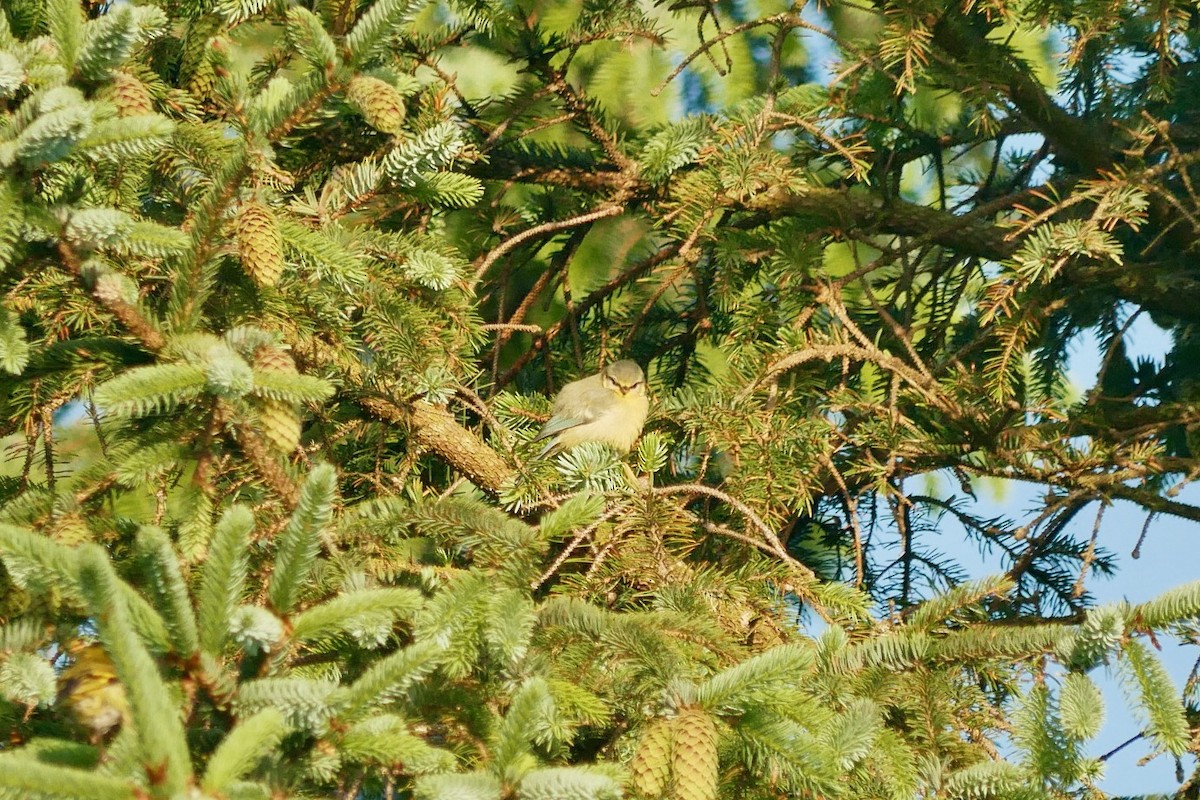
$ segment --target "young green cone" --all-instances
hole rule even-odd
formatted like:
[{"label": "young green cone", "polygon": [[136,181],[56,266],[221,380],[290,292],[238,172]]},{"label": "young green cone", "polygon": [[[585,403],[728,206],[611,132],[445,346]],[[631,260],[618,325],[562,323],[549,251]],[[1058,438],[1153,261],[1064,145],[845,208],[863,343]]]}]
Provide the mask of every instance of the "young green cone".
[{"label": "young green cone", "polygon": [[668,785],[670,779],[673,738],[673,732],[670,720],[658,719],[649,725],[643,733],[636,753],[630,765],[630,769],[633,788],[641,797],[654,798],[661,796]]},{"label": "young green cone", "polygon": [[675,795],[678,800],[715,800],[717,796],[718,775],[717,733],[714,719],[703,709],[698,707],[685,707],[674,720],[673,770],[675,778]]},{"label": "young green cone", "polygon": [[282,275],[283,267],[282,238],[274,215],[268,207],[257,201],[249,201],[243,205],[237,219],[237,237],[239,254],[243,268],[258,286],[274,286]]},{"label": "young green cone", "polygon": [[[259,422],[264,436],[274,449],[284,454],[291,454],[298,446],[301,438],[302,422],[298,407],[294,403],[270,398],[264,398],[259,401]],[[253,366],[258,370],[297,374],[292,356],[281,349],[270,347],[261,347],[254,353]]]},{"label": "young green cone", "polygon": [[347,89],[347,98],[359,111],[367,122],[376,129],[385,133],[396,133],[400,130],[405,117],[406,110],[401,95],[393,86],[382,80],[368,76],[358,75],[351,80]]},{"label": "young green cone", "polygon": [[143,82],[132,74],[122,71],[113,73],[110,89],[110,97],[117,109],[119,115],[124,117],[135,116],[153,113],[154,109],[151,95]]}]

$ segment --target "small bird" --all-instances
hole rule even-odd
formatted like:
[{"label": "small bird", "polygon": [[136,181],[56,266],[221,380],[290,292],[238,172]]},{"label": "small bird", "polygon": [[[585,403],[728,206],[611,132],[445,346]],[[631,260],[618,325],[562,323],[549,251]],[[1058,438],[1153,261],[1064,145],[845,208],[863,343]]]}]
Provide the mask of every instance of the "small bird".
[{"label": "small bird", "polygon": [[130,713],[126,692],[117,677],[114,665],[101,645],[91,644],[76,651],[74,663],[61,672],[59,679],[58,701],[68,706],[81,723],[91,731],[93,741],[98,741],[120,725],[128,722]]},{"label": "small bird", "polygon": [[541,457],[586,442],[601,442],[622,453],[628,453],[642,431],[649,408],[645,376],[640,366],[632,360],[620,360],[605,367],[598,373],[565,385],[556,396],[552,415],[534,441],[549,440],[537,457]]}]

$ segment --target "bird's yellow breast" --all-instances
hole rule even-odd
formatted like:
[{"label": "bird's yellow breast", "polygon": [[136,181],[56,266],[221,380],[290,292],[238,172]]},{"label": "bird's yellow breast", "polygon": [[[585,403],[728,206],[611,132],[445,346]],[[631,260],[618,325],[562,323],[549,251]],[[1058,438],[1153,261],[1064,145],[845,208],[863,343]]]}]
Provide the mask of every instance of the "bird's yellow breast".
[{"label": "bird's yellow breast", "polygon": [[645,393],[634,393],[622,394],[614,391],[607,407],[598,417],[587,423],[562,431],[557,438],[558,444],[565,448],[588,442],[598,442],[607,444],[622,453],[628,452],[640,434],[648,412],[649,403]]}]

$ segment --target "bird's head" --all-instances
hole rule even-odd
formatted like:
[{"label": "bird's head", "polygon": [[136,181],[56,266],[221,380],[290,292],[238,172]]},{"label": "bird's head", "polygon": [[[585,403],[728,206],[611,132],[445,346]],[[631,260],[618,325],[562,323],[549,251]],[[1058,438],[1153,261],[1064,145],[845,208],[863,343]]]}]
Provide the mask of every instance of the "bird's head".
[{"label": "bird's head", "polygon": [[641,367],[635,362],[631,360],[620,360],[605,367],[601,372],[604,387],[622,396],[641,396],[646,394],[646,385],[645,376]]}]

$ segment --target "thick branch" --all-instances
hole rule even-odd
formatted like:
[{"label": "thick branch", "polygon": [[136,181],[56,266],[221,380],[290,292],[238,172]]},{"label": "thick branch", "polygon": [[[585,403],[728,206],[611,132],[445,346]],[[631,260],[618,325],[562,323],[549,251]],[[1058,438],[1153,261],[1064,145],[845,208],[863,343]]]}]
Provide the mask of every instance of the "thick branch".
[{"label": "thick branch", "polygon": [[548,164],[544,161],[512,152],[503,152],[469,166],[468,173],[482,180],[512,181],[540,185],[552,185],[593,192],[608,192],[630,187],[630,179],[609,163],[598,162],[593,166],[584,166],[561,164]]},{"label": "thick branch", "polygon": [[1166,514],[1193,521],[1200,522],[1200,507],[1172,500],[1152,491],[1143,490],[1123,484],[1115,484],[1104,489],[1110,495],[1124,499],[1139,505],[1147,510],[1160,514]]},{"label": "thick branch", "polygon": [[[954,65],[964,75],[989,75],[991,85],[997,85],[1022,115],[1036,126],[1051,144],[1061,162],[1068,162],[1086,172],[1093,172],[1112,164],[1113,156],[1106,133],[1083,119],[1073,116],[1056,104],[1043,87],[1034,79],[1032,70],[1027,66],[1016,63],[1009,48],[988,39],[982,33],[972,29],[967,20],[952,12],[941,17],[933,28],[933,40],[938,47],[958,63]],[[962,69],[968,64],[974,69]]]},{"label": "thick branch", "polygon": [[498,493],[505,480],[512,474],[512,469],[501,457],[476,435],[459,424],[449,412],[420,401],[415,402],[405,407],[382,397],[365,397],[360,400],[365,408],[380,419],[407,427],[415,441],[422,447],[434,452],[478,486],[491,494]]},{"label": "thick branch", "polygon": [[991,217],[978,212],[961,215],[896,199],[886,203],[864,191],[817,187],[809,187],[798,193],[771,192],[758,195],[746,204],[747,209],[760,212],[772,219],[785,216],[797,216],[809,219],[826,228],[861,234],[880,233],[902,235],[922,236],[961,255],[996,260],[1007,258],[1017,249],[1019,243],[1008,239],[1009,231],[993,222]]},{"label": "thick branch", "polygon": [[[961,215],[896,199],[885,202],[863,191],[817,187],[812,187],[795,194],[776,192],[760,194],[745,205],[760,214],[763,222],[785,216],[805,217],[822,227],[862,236],[891,234],[920,237],[962,256],[1001,261],[1012,256],[1022,243],[1011,230],[992,221],[997,204],[990,202],[986,208]],[[1200,320],[1200,281],[1180,268],[1172,272],[1162,263],[1153,266],[1130,259],[1124,263],[1075,262],[1063,267],[1060,280],[1068,286],[1087,291],[1099,290],[1152,311],[1164,312],[1188,320]]]}]

